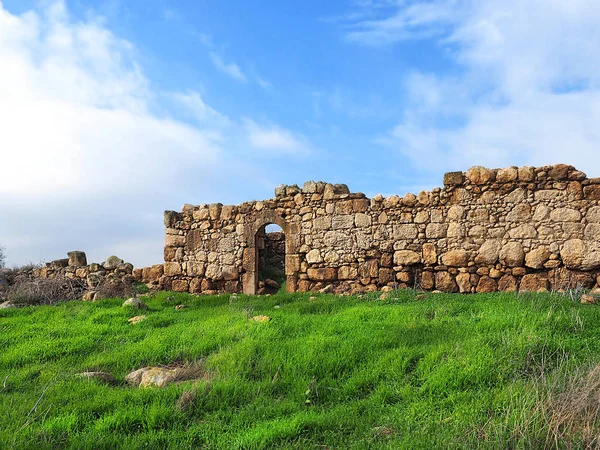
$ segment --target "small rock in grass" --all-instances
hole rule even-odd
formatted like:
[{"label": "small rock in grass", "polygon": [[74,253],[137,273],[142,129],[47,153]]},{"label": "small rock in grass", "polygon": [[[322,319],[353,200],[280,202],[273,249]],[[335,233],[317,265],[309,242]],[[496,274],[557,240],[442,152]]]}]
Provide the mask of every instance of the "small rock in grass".
[{"label": "small rock in grass", "polygon": [[130,372],[125,378],[125,382],[132,386],[141,388],[146,387],[163,387],[170,383],[202,378],[206,378],[207,373],[201,365],[194,364],[190,365],[180,365],[165,367],[146,367]]},{"label": "small rock in grass", "polygon": [[386,436],[390,436],[394,434],[395,432],[394,428],[383,426],[381,427],[377,427],[373,428],[373,431],[378,434],[381,435]]},{"label": "small rock in grass", "polygon": [[141,322],[147,318],[147,316],[145,315],[140,315],[138,316],[133,317],[129,319],[128,318],[128,322],[133,325],[134,325]]},{"label": "small rock in grass", "polygon": [[130,298],[124,302],[122,306],[125,307],[130,307],[140,309],[146,309],[147,305],[139,299],[137,298]]},{"label": "small rock in grass", "polygon": [[98,372],[93,371],[80,373],[79,372],[78,376],[89,379],[93,379],[110,384],[116,384],[116,379],[112,374],[105,372]]},{"label": "small rock in grass", "polygon": [[171,302],[176,300],[174,296],[170,295],[168,296],[163,300],[166,302]]},{"label": "small rock in grass", "polygon": [[94,301],[97,294],[97,291],[92,291],[94,290],[85,292],[81,299],[84,301]]},{"label": "small rock in grass", "polygon": [[390,297],[390,293],[388,292],[384,292],[386,293],[382,293],[379,298],[381,300],[385,300],[389,298]]},{"label": "small rock in grass", "polygon": [[275,304],[274,309],[279,309],[282,307],[280,305],[276,305]]},{"label": "small rock in grass", "polygon": [[598,300],[599,299],[595,296],[587,294],[585,294],[581,296],[580,302],[583,304],[596,304]]},{"label": "small rock in grass", "polygon": [[417,294],[416,299],[421,301],[426,299],[426,294],[420,293],[422,294]]},{"label": "small rock in grass", "polygon": [[268,322],[272,319],[268,316],[264,315],[257,315],[259,316],[254,316],[250,318],[251,321],[258,322]]},{"label": "small rock in grass", "polygon": [[177,310],[179,310],[183,309],[188,308],[188,306],[183,304],[182,304],[175,306],[176,311]]},{"label": "small rock in grass", "polygon": [[393,289],[389,286],[384,286],[381,290],[382,293],[388,293],[393,291]]},{"label": "small rock in grass", "polygon": [[318,300],[317,299],[316,297],[312,296],[308,298],[309,303],[310,302]]},{"label": "small rock in grass", "polygon": [[592,295],[600,295],[600,287],[597,287],[593,289],[589,294]]},{"label": "small rock in grass", "polygon": [[432,294],[442,294],[442,291],[438,290],[434,290],[433,292],[432,290]]},{"label": "small rock in grass", "polygon": [[16,305],[15,305],[9,301],[4,301],[6,302],[0,303],[0,309],[3,309],[16,308]]}]

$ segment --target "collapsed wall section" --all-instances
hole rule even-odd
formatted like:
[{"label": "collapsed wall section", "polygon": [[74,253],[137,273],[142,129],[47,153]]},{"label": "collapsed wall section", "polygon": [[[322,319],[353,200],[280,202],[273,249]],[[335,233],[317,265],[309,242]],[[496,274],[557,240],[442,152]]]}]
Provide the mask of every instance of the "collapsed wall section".
[{"label": "collapsed wall section", "polygon": [[475,167],[466,172],[454,172],[444,175],[444,187],[413,195],[368,198],[362,193],[350,193],[345,185],[309,182],[302,186],[279,186],[274,199],[249,202],[234,206],[217,204],[196,206],[185,205],[181,212],[165,211],[166,236],[164,273],[150,280],[167,289],[197,293],[237,292],[256,293],[258,282],[258,260],[257,237],[266,224],[280,225],[285,235],[285,261],[286,289],[291,292],[327,289],[339,293],[377,290],[385,286],[454,292],[529,291],[594,287],[600,268],[600,179],[588,179],[584,173],[566,165],[496,169]]}]

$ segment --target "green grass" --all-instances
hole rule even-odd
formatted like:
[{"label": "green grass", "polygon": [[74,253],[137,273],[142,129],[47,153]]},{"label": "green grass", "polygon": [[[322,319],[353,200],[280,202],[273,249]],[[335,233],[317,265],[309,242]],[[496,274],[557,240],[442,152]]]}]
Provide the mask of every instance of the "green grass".
[{"label": "green grass", "polygon": [[[318,294],[315,301],[308,301],[310,294],[282,294],[261,298],[241,296],[230,302],[229,296],[197,297],[185,294],[159,293],[148,300],[148,320],[131,327],[126,319],[141,313],[121,307],[122,300],[105,300],[94,303],[70,302],[52,306],[0,311],[0,448],[24,449],[187,449],[191,448],[228,449],[295,448],[323,449],[542,448],[549,443],[545,401],[563,387],[570,373],[600,362],[600,307],[580,305],[558,295],[542,294],[431,295],[420,302],[413,291],[394,292],[391,299],[380,301],[377,293],[361,299]],[[202,361],[214,375],[209,381],[190,381],[161,388],[134,389],[122,383],[114,387],[76,377],[76,373],[92,370],[109,371],[121,381],[128,372],[147,365],[174,363]],[[259,313],[271,316],[271,323],[255,323],[246,319]],[[191,402],[184,409],[176,404],[184,392],[191,392]],[[576,433],[557,445],[578,447]],[[186,303],[190,308],[174,311],[175,304]]]}]

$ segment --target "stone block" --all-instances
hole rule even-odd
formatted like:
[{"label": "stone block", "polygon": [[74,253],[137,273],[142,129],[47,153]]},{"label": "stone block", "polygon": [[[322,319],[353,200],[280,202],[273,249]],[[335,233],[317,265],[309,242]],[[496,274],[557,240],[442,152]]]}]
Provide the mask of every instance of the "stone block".
[{"label": "stone block", "polygon": [[315,281],[335,281],[337,278],[337,268],[309,268],[307,272],[310,280]]}]

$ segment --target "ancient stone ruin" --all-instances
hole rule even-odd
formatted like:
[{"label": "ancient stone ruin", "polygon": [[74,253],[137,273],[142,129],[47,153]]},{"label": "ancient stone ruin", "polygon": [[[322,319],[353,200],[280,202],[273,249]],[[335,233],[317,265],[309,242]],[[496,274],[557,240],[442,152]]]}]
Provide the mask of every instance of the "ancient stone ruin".
[{"label": "ancient stone ruin", "polygon": [[[557,165],[536,168],[530,167],[495,169],[474,167],[466,172],[446,173],[443,187],[413,195],[367,198],[363,193],[351,193],[346,185],[309,181],[301,187],[279,185],[272,200],[246,202],[236,206],[217,204],[196,206],[184,205],[182,212],[166,211],[164,217],[166,229],[164,264],[133,271],[136,279],[166,289],[196,293],[242,292],[255,295],[261,288],[261,265],[267,260],[284,262],[285,285],[287,292],[324,290],[338,293],[376,291],[385,286],[454,292],[530,291],[559,290],[595,287],[600,268],[600,178],[590,179],[572,166]],[[279,225],[284,233],[272,239],[264,228],[271,224]],[[270,257],[260,255],[269,246]]]}]

